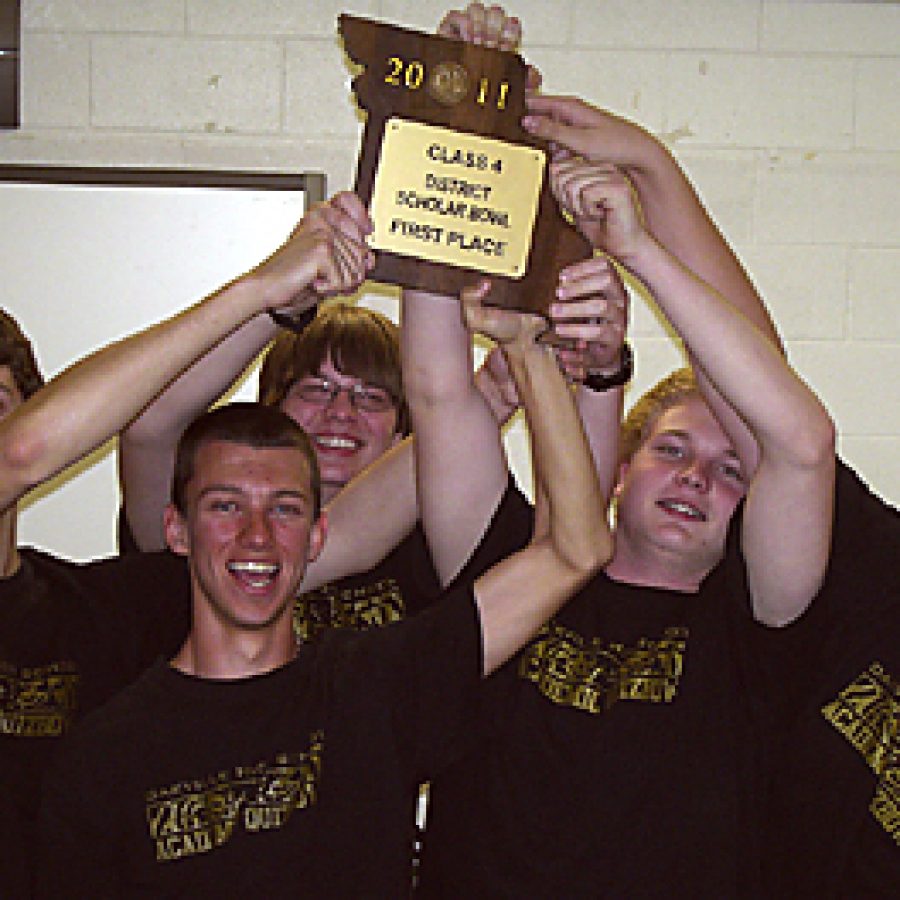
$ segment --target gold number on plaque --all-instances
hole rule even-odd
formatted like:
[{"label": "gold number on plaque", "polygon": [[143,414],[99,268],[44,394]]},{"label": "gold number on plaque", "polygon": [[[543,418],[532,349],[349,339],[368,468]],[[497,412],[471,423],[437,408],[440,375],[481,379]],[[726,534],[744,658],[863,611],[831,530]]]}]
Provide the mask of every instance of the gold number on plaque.
[{"label": "gold number on plaque", "polygon": [[390,69],[385,78],[385,83],[395,86],[404,86],[410,90],[416,90],[421,87],[424,79],[424,65],[418,61],[414,61],[407,63],[399,57],[389,57],[388,62]]},{"label": "gold number on plaque", "polygon": [[[480,105],[484,105],[487,103],[490,90],[490,82],[486,77],[479,80],[479,86],[475,101]],[[509,90],[509,84],[506,82],[500,82],[498,96],[496,102],[496,108],[501,110],[506,108],[506,102]]]},{"label": "gold number on plaque", "polygon": [[387,60],[392,70],[385,76],[385,82],[392,85],[400,86],[400,74],[403,72],[404,66],[403,60],[397,57],[392,57]]},{"label": "gold number on plaque", "polygon": [[405,83],[407,88],[411,90],[416,90],[421,86],[424,76],[424,68],[421,62],[417,61],[413,61],[407,65],[405,73]]}]

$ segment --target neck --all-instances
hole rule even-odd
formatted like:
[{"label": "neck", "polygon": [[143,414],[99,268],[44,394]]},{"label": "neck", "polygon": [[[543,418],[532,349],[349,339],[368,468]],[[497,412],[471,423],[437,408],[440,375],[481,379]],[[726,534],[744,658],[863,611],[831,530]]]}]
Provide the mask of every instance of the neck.
[{"label": "neck", "polygon": [[13,505],[0,516],[0,577],[5,578],[11,577],[18,570],[20,562],[17,546],[17,507]]},{"label": "neck", "polygon": [[614,555],[605,569],[606,574],[614,580],[629,584],[653,587],[687,593],[696,593],[700,588],[702,582],[714,566],[706,559],[701,560],[673,549],[649,545],[633,546],[623,529],[617,529]]},{"label": "neck", "polygon": [[246,678],[266,673],[287,664],[296,654],[296,641],[289,616],[268,628],[257,630],[239,629],[199,618],[195,608],[192,628],[185,643],[170,663],[173,667],[186,674],[205,679],[230,680]]}]

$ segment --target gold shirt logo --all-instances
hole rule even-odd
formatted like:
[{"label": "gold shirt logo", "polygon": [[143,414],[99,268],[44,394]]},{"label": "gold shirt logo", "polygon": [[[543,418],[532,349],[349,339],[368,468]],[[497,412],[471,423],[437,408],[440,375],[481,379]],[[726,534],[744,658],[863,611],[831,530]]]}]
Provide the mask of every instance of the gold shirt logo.
[{"label": "gold shirt logo", "polygon": [[76,665],[72,662],[63,661],[44,666],[21,668],[3,664],[0,668],[0,734],[16,737],[58,737],[67,732],[77,712],[79,677]]},{"label": "gold shirt logo", "polygon": [[569,706],[599,715],[619,701],[670,702],[675,698],[682,673],[688,633],[686,628],[672,627],[665,629],[661,640],[642,638],[634,648],[618,643],[605,643],[597,638],[587,641],[581,635],[551,621],[545,626],[525,652],[520,663],[519,676],[534,683],[540,692],[554,703]]},{"label": "gold shirt logo", "polygon": [[875,792],[869,807],[871,813],[888,834],[900,845],[900,683],[893,680],[880,663],[874,662],[821,711],[826,720],[841,733],[860,754],[877,778]]},{"label": "gold shirt logo", "polygon": [[146,794],[146,818],[150,836],[155,843],[157,862],[164,862],[208,852],[227,842],[238,827],[250,833],[275,830],[284,826],[294,811],[311,807],[316,802],[322,762],[324,732],[320,730],[310,734],[310,746],[304,753],[279,754],[273,763],[261,762],[255,765],[240,767],[191,782],[181,782]]},{"label": "gold shirt logo", "polygon": [[392,577],[373,583],[354,588],[337,589],[331,584],[300,595],[296,599],[293,612],[294,629],[298,642],[303,643],[311,640],[327,628],[349,628],[360,631],[382,626],[403,619],[405,612],[404,601],[398,584]]}]

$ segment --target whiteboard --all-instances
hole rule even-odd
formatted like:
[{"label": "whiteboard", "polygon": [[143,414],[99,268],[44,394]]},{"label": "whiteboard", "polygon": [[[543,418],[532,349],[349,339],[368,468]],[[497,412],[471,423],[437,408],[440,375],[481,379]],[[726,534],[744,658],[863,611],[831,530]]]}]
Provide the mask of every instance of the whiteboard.
[{"label": "whiteboard", "polygon": [[[255,265],[282,242],[308,206],[324,197],[324,175],[141,169],[82,169],[0,166],[0,304],[14,316],[31,339],[47,379],[84,354],[179,311]],[[19,544],[40,547],[72,559],[87,559],[115,552],[115,524],[119,503],[113,441],[80,465],[32,494],[20,505]],[[251,368],[236,397],[255,400],[256,367]]]}]

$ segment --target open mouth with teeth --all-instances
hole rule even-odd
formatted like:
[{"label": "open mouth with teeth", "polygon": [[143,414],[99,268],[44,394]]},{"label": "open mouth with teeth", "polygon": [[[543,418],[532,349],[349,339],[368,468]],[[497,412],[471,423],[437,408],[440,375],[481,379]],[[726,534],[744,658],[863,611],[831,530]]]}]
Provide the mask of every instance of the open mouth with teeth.
[{"label": "open mouth with teeth", "polygon": [[276,564],[258,561],[237,561],[227,564],[228,571],[243,584],[252,589],[263,589],[269,587],[276,579],[280,571],[280,566]]},{"label": "open mouth with teeth", "polygon": [[706,514],[692,504],[683,501],[669,500],[658,500],[656,505],[664,511],[673,515],[695,521],[705,522],[707,518]]},{"label": "open mouth with teeth", "polygon": [[333,450],[347,452],[354,452],[360,448],[361,442],[347,436],[339,435],[318,435],[313,438],[315,446],[328,450]]}]

